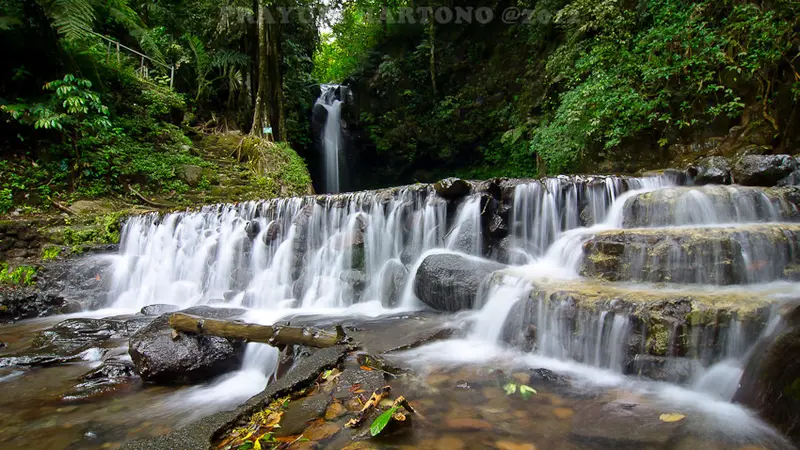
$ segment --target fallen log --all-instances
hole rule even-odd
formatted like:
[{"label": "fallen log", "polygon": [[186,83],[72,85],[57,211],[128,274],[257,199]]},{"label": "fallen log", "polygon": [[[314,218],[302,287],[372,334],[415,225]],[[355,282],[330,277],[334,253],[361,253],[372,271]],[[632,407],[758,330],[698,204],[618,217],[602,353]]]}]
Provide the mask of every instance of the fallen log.
[{"label": "fallen log", "polygon": [[227,320],[213,319],[182,313],[175,313],[169,318],[169,326],[178,332],[201,334],[268,344],[273,346],[302,345],[319,348],[329,347],[346,342],[347,338],[341,326],[337,326],[335,334],[326,331],[304,327],[297,327],[274,325],[269,326],[244,323]]}]

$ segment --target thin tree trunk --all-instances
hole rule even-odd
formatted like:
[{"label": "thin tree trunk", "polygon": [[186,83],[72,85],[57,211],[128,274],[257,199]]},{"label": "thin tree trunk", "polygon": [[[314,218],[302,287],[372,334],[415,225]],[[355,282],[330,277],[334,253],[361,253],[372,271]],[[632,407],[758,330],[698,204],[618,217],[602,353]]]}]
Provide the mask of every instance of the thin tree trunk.
[{"label": "thin tree trunk", "polygon": [[[267,47],[267,56],[269,75],[268,87],[269,91],[269,101],[270,121],[273,125],[273,134],[276,141],[283,141],[287,140],[287,135],[285,125],[282,83],[280,43],[280,32],[278,20],[272,20],[267,25],[266,33]],[[272,17],[280,17],[278,11],[272,11]]]},{"label": "thin tree trunk", "polygon": [[268,88],[269,80],[267,51],[267,26],[266,7],[260,0],[258,3],[257,26],[257,36],[258,48],[257,52],[258,60],[257,90],[254,107],[254,111],[252,127],[249,134],[262,137],[264,128],[269,126],[268,101]]}]

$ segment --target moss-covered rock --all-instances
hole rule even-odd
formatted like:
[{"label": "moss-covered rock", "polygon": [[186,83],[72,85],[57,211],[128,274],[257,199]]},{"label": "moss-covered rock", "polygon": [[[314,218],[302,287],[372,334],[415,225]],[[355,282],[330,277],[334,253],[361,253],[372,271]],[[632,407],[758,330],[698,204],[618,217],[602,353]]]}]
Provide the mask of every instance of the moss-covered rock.
[{"label": "moss-covered rock", "polygon": [[[621,355],[616,362],[629,373],[638,373],[636,359],[651,361],[655,358],[695,358],[702,366],[725,358],[728,330],[734,322],[745,340],[755,340],[768,321],[771,306],[779,301],[781,289],[751,291],[731,288],[703,289],[668,288],[662,285],[625,285],[594,280],[555,280],[529,279],[532,287],[528,296],[514,307],[504,327],[503,338],[514,344],[531,346],[551,345],[554,339],[558,341],[558,351],[566,352],[565,356],[599,365],[608,364],[611,352],[620,342],[603,342],[597,347],[598,335],[610,340],[615,317],[624,317],[626,326],[617,329],[620,337],[625,339]],[[519,277],[524,269],[510,268],[501,276]],[[537,335],[546,336],[551,344],[537,342]]]},{"label": "moss-covered rock", "polygon": [[[219,184],[206,192],[202,192],[192,195],[200,202],[206,203],[219,202],[230,202],[270,198],[280,196],[299,196],[313,193],[309,172],[303,159],[285,142],[274,142],[264,139],[239,133],[222,133],[204,136],[198,143],[198,147],[208,160],[213,161],[216,165],[215,173],[204,173],[203,177],[211,184]],[[202,186],[202,180],[197,183]]]},{"label": "moss-covered rock", "polygon": [[715,284],[721,285],[754,283],[788,278],[796,264],[800,262],[800,224],[753,224],[744,226],[728,227],[666,228],[643,228],[605,231],[594,234],[583,245],[584,256],[581,265],[581,275],[595,277],[611,281],[638,281]]}]

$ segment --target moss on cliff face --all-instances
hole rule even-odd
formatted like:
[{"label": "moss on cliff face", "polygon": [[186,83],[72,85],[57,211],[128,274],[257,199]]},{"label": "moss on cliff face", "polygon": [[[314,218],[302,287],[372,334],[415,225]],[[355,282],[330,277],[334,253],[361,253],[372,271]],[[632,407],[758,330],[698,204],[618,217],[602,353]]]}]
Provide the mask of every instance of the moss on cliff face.
[{"label": "moss on cliff face", "polygon": [[310,176],[304,160],[285,142],[272,142],[262,138],[234,133],[205,135],[198,143],[199,151],[204,154],[206,160],[213,161],[216,166],[212,169],[203,169],[200,186],[207,188],[186,196],[196,203],[229,202],[270,198],[280,196],[299,196],[313,193]]}]

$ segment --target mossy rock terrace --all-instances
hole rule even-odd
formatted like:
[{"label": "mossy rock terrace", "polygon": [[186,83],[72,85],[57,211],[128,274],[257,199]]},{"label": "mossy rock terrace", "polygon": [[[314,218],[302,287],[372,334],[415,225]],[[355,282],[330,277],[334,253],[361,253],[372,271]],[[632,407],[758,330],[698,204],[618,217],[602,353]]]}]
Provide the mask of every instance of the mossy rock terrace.
[{"label": "mossy rock terrace", "polygon": [[583,245],[583,255],[580,272],[583,276],[600,278],[611,281],[636,281],[713,284],[722,285],[757,283],[783,279],[797,280],[795,267],[800,260],[800,244],[798,240],[800,224],[757,224],[724,227],[658,228],[645,228],[603,231],[592,235]]},{"label": "mossy rock terrace", "polygon": [[[628,335],[627,344],[619,361],[624,371],[633,372],[637,360],[652,358],[694,358],[704,365],[718,361],[726,356],[725,349],[729,340],[734,338],[728,331],[736,326],[748,340],[755,340],[766,325],[772,312],[792,290],[787,286],[750,288],[705,286],[701,287],[611,283],[600,280],[552,280],[529,278],[532,287],[528,296],[516,305],[504,326],[503,339],[516,345],[544,347],[555,336],[561,347],[562,356],[597,365],[603,365],[602,361],[593,360],[595,352],[607,353],[612,350],[603,345],[615,317],[621,318],[623,324],[622,335]],[[523,271],[511,268],[503,272],[501,277],[527,277]]]},{"label": "mossy rock terrace", "polygon": [[623,227],[628,228],[658,226],[718,223],[780,221],[791,221],[800,220],[800,188],[796,187],[762,188],[714,185],[698,187],[678,187],[662,189],[636,195],[626,201],[623,210]]}]

